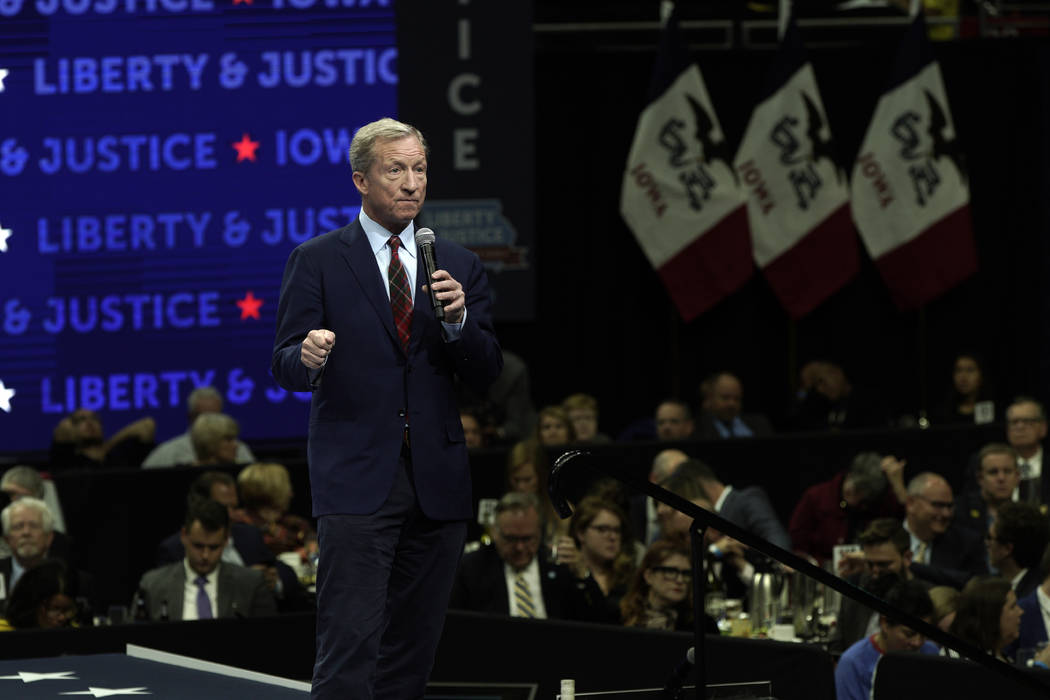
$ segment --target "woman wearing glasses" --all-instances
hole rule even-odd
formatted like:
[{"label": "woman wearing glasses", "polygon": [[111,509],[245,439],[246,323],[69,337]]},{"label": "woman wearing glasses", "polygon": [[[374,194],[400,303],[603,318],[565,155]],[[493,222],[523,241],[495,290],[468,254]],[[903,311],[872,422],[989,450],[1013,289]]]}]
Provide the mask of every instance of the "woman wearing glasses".
[{"label": "woman wearing glasses", "polygon": [[[601,609],[603,620],[615,623],[620,621],[620,602],[626,592],[634,570],[633,547],[629,546],[624,532],[625,516],[621,508],[611,501],[592,496],[580,501],[575,510],[569,529],[571,539],[563,538],[558,542],[557,559],[562,563],[569,563],[579,578],[585,578],[588,574],[593,577],[604,596],[604,604],[596,606]],[[566,550],[574,547],[577,551],[571,562],[566,560]]]},{"label": "woman wearing glasses", "polygon": [[672,540],[657,540],[650,546],[636,572],[630,588],[620,604],[624,625],[629,626],[671,630],[692,630],[693,618],[691,591],[692,570],[690,564],[688,545],[684,541]]}]

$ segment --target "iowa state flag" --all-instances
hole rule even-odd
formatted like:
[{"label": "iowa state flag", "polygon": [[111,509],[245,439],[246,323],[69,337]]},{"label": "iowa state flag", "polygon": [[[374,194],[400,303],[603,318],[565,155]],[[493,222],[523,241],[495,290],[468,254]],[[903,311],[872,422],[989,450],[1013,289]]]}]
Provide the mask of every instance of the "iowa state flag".
[{"label": "iowa state flag", "polygon": [[731,155],[698,67],[689,62],[677,34],[677,14],[673,11],[665,27],[651,87],[650,103],[639,118],[621,189],[621,214],[664,283],[684,320],[691,320],[740,287],[753,274],[744,201],[731,165]]},{"label": "iowa state flag", "polygon": [[921,13],[912,23],[899,52],[892,82],[878,103],[853,170],[852,215],[868,250],[900,310],[912,309],[926,303],[972,274],[978,265],[970,218],[967,176],[938,64],[934,58]]},{"label": "iowa state flag", "polygon": [[849,191],[845,173],[838,165],[832,135],[811,64],[807,61],[794,20],[789,20],[765,90],[753,112],[735,160],[736,171],[746,192],[754,259],[785,309],[795,319],[807,314],[851,279],[858,271],[858,247],[848,208]]}]

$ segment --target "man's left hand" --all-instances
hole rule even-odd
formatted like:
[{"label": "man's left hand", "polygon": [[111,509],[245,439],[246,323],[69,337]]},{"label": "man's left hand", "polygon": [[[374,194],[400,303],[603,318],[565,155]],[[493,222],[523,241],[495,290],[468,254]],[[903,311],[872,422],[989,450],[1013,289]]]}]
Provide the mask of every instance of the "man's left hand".
[{"label": "man's left hand", "polygon": [[[461,284],[457,281],[445,270],[436,270],[433,276],[432,284],[437,298],[444,306],[445,322],[453,324],[457,324],[462,321],[465,307],[465,293]],[[428,285],[424,285],[424,291],[429,293]]]}]

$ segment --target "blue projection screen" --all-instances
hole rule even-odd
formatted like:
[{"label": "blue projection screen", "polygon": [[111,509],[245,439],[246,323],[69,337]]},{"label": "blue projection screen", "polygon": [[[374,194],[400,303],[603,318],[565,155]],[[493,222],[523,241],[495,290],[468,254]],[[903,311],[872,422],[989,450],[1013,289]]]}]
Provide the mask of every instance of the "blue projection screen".
[{"label": "blue projection screen", "polygon": [[0,0],[0,449],[19,452],[47,448],[53,425],[79,405],[99,411],[108,434],[142,415],[157,418],[159,441],[185,430],[185,398],[195,385],[212,384],[225,396],[227,412],[239,420],[245,440],[304,436],[310,395],[289,394],[278,388],[268,372],[280,280],[289,251],[307,238],[343,225],[356,214],[360,201],[352,183],[346,152],[355,129],[380,116],[396,116],[398,66],[393,3],[357,0]]}]

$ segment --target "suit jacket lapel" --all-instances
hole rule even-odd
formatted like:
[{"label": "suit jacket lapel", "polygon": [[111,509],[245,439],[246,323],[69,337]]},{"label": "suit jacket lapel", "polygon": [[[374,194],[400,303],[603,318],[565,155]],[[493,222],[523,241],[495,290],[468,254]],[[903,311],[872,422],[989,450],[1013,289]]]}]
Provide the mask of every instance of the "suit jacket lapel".
[{"label": "suit jacket lapel", "polygon": [[220,564],[218,572],[217,585],[217,618],[226,618],[233,617],[233,600],[234,588],[228,568],[227,564]]},{"label": "suit jacket lapel", "polygon": [[359,222],[355,218],[340,234],[340,240],[345,244],[342,254],[354,275],[362,291],[374,308],[384,328],[400,348],[400,343],[393,322],[393,316],[387,291],[383,289],[382,277],[380,273],[373,253]]},{"label": "suit jacket lapel", "polygon": [[183,560],[180,560],[177,565],[173,565],[173,570],[172,575],[168,582],[168,588],[166,597],[161,601],[163,605],[165,599],[166,599],[168,607],[167,613],[170,620],[179,621],[183,619],[184,597],[186,580]]}]

